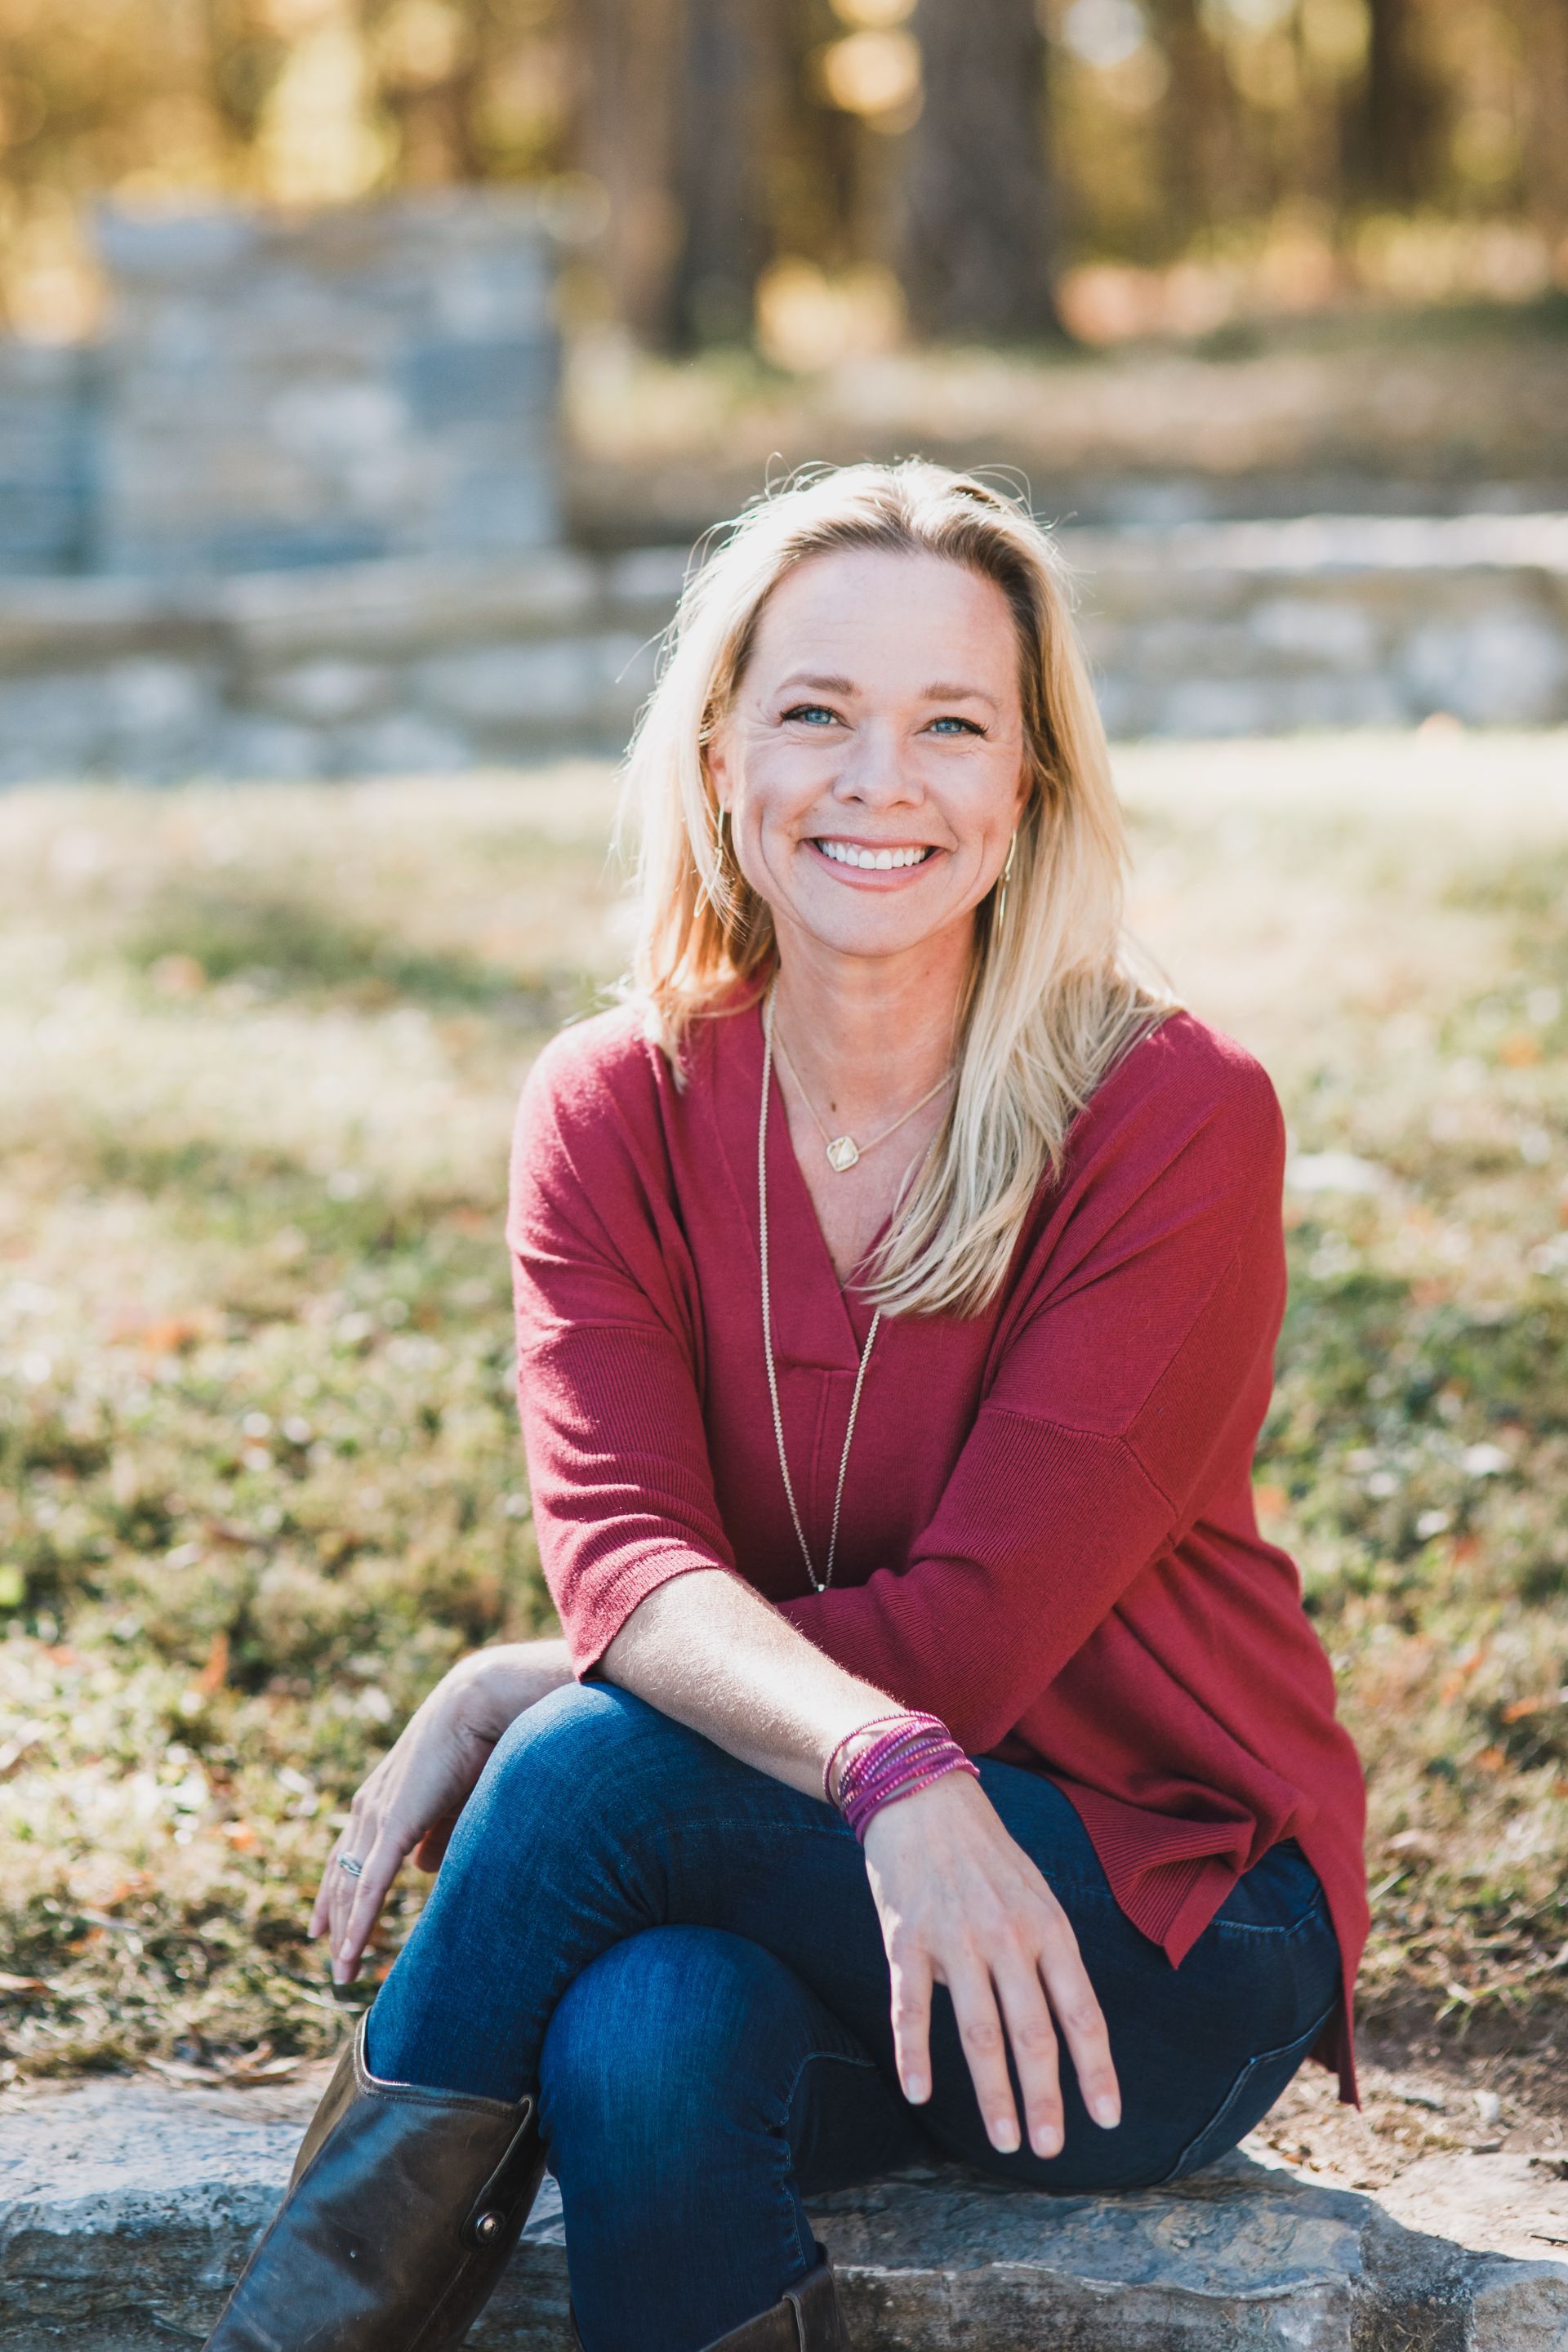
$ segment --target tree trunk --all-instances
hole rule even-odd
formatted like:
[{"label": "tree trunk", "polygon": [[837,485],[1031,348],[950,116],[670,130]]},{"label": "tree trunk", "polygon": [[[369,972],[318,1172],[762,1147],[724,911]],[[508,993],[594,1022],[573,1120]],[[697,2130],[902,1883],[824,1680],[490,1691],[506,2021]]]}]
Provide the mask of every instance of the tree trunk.
[{"label": "tree trunk", "polygon": [[682,348],[750,339],[756,282],[769,251],[765,167],[777,62],[773,53],[771,0],[685,0],[684,61],[677,145],[677,199],[683,226],[671,304],[674,341]]},{"label": "tree trunk", "polygon": [[1568,230],[1568,10],[1562,0],[1534,0],[1524,24],[1531,68],[1525,95],[1525,181],[1529,210],[1553,241]]},{"label": "tree trunk", "polygon": [[1197,0],[1151,0],[1150,15],[1170,72],[1170,86],[1159,115],[1161,174],[1166,211],[1162,244],[1167,255],[1180,254],[1194,237],[1215,226],[1228,212],[1242,209],[1236,97],[1224,59],[1204,21]]},{"label": "tree trunk", "polygon": [[1428,170],[1438,109],[1436,89],[1416,51],[1411,0],[1367,0],[1369,34],[1366,66],[1358,121],[1352,143],[1356,184],[1364,197],[1393,205],[1410,205],[1428,194]]},{"label": "tree trunk", "polygon": [[1046,54],[1032,0],[921,0],[912,23],[921,48],[924,97],[919,119],[908,135],[901,274],[913,325],[927,335],[1037,336],[1061,332],[1055,299],[1056,211],[1046,152]]},{"label": "tree trunk", "polygon": [[616,316],[655,349],[678,350],[750,336],[756,279],[769,247],[764,195],[771,117],[778,74],[773,0],[576,0],[582,88],[579,149],[582,162],[607,191],[606,271]]},{"label": "tree trunk", "polygon": [[676,275],[684,229],[675,188],[679,44],[685,12],[681,0],[577,0],[574,12],[579,89],[577,152],[582,166],[604,185],[609,205],[602,255],[611,305],[616,319],[643,342],[667,348],[676,341]]}]

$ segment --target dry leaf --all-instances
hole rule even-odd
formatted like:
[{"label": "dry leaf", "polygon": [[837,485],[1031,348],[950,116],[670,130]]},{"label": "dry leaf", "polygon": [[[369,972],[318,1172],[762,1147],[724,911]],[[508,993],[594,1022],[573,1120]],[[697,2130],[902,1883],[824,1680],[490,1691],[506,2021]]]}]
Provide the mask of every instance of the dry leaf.
[{"label": "dry leaf", "polygon": [[149,2068],[163,2077],[177,2084],[212,2085],[223,2080],[216,2071],[177,2061],[170,2061],[150,2056],[144,2061]]},{"label": "dry leaf", "polygon": [[22,1725],[16,1734],[0,1745],[0,1780],[5,1779],[19,1767],[26,1758],[43,1739],[47,1727],[41,1721],[31,1721]]}]

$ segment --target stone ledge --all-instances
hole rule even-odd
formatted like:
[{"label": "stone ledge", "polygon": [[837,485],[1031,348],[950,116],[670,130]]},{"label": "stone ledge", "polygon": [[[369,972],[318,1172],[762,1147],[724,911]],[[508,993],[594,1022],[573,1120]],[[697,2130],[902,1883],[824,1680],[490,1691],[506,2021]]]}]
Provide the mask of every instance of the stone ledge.
[{"label": "stone ledge", "polygon": [[[205,579],[0,581],[0,784],[88,775],[177,782],[192,776],[302,778],[447,772],[581,751],[616,753],[655,676],[655,647],[676,601],[686,553],[655,548],[611,558],[553,548],[522,560],[412,558]],[[1060,533],[1062,550],[1079,585],[1083,630],[1104,718],[1112,735],[1233,736],[1306,728],[1404,727],[1441,710],[1476,726],[1553,726],[1568,722],[1568,514],[1418,518],[1317,516],[1290,521]]]},{"label": "stone ledge", "polygon": [[[1536,2186],[1525,2158],[1443,2159],[1442,2176],[1384,2200],[1310,2182],[1237,2155],[1173,2189],[1114,2198],[1048,2198],[1000,2186],[957,2168],[934,2167],[815,2200],[813,2215],[841,2271],[855,2352],[1568,2352],[1568,2263],[1496,2251],[1488,2226],[1501,2212],[1505,2244],[1568,2231],[1568,2190],[1550,2169]],[[281,2190],[310,2098],[296,2093],[191,2090],[132,2077],[88,2084],[16,2105],[0,2121],[0,2340],[9,2352],[142,2352],[200,2341]],[[469,2340],[479,2352],[570,2352],[563,2231],[552,2182],[549,2181],[505,2282]],[[1457,2234],[1414,2228],[1436,2205]]]}]

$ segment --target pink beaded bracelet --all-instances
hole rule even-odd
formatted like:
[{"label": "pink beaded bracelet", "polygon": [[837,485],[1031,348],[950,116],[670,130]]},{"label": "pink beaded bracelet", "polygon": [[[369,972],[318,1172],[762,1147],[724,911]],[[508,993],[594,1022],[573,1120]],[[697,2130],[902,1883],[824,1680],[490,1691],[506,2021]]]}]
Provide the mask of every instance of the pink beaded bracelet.
[{"label": "pink beaded bracelet", "polygon": [[876,1730],[880,1736],[845,1766],[835,1800],[847,1824],[861,1839],[871,1820],[889,1803],[927,1787],[955,1770],[979,1778],[976,1765],[963,1752],[940,1717],[923,1714],[910,1713],[879,1719],[861,1727],[838,1744],[828,1759],[824,1786],[830,1797],[833,1767],[848,1740]]}]

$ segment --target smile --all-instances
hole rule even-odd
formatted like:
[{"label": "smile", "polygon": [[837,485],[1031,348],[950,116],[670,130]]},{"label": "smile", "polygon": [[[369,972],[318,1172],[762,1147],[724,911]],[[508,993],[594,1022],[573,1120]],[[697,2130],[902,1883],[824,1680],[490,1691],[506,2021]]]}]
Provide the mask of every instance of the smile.
[{"label": "smile", "polygon": [[811,845],[832,862],[865,870],[889,870],[921,866],[936,854],[933,845],[910,845],[872,848],[837,839],[815,838]]}]

